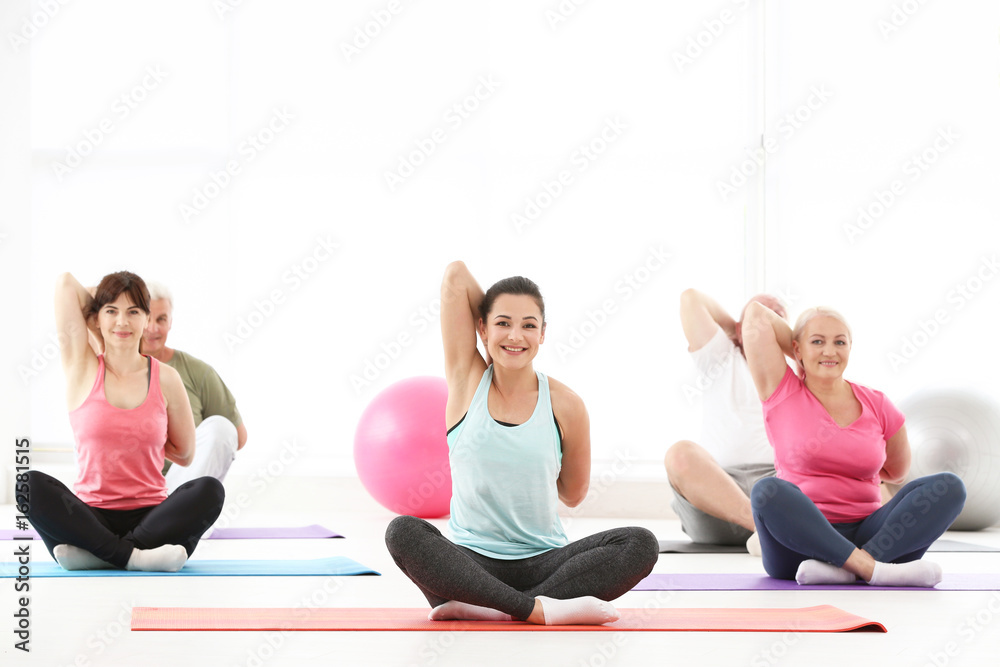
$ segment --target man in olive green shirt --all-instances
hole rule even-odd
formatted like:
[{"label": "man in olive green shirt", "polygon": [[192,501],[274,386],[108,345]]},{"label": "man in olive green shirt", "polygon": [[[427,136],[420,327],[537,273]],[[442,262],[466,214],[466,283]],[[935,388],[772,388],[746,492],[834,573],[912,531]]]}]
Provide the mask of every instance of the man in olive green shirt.
[{"label": "man in olive green shirt", "polygon": [[236,452],[246,444],[247,433],[233,396],[216,371],[208,364],[184,352],[167,347],[167,337],[172,325],[172,296],[164,286],[150,282],[150,313],[149,322],[143,334],[141,351],[174,368],[180,374],[189,398],[196,427],[196,448],[194,461],[189,467],[172,466],[166,461],[164,471],[169,493],[189,480],[204,476],[212,476],[222,481],[235,458]]}]

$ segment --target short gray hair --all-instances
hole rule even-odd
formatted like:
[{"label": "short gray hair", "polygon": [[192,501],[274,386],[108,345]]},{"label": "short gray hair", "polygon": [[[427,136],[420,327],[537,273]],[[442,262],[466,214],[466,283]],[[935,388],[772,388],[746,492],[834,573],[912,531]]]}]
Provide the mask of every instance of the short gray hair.
[{"label": "short gray hair", "polygon": [[164,284],[156,281],[148,281],[147,285],[150,295],[150,300],[156,300],[163,299],[168,301],[172,308],[174,304],[173,303],[172,293],[170,291]]}]

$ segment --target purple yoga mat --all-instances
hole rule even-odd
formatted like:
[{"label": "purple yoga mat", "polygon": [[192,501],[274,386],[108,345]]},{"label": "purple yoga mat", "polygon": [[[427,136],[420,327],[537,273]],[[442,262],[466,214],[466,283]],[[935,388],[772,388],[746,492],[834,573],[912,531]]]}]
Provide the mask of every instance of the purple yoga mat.
[{"label": "purple yoga mat", "polygon": [[[320,525],[313,524],[309,526],[297,527],[238,527],[216,528],[206,539],[303,539],[342,538],[343,536],[333,532]],[[33,530],[26,531],[3,529],[0,533],[0,540],[10,540],[22,538],[40,539],[37,533]]]},{"label": "purple yoga mat", "polygon": [[299,527],[238,527],[218,528],[212,531],[206,539],[307,539],[330,538],[342,538],[343,536],[333,532],[320,525],[313,524],[309,526]]},{"label": "purple yoga mat", "polygon": [[680,573],[668,574],[651,574],[638,583],[633,590],[640,591],[663,590],[688,590],[692,591],[717,590],[883,590],[912,591],[945,590],[960,591],[983,590],[1000,590],[1000,573],[975,574],[955,573],[946,573],[941,583],[932,589],[917,587],[896,587],[872,586],[864,583],[831,585],[800,585],[793,581],[772,578],[764,574],[725,573]]}]

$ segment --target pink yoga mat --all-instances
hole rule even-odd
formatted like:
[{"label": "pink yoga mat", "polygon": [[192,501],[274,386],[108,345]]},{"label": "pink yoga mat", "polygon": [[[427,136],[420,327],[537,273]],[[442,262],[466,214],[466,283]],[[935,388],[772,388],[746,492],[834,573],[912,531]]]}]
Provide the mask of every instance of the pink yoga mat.
[{"label": "pink yoga mat", "polygon": [[521,622],[459,621],[428,621],[428,609],[324,608],[319,609],[289,608],[191,608],[137,607],[132,610],[132,631],[462,631],[588,631],[593,632],[626,631],[813,632],[843,632],[852,631],[887,632],[883,625],[828,605],[806,608],[712,608],[620,609],[622,617],[618,622],[597,626],[574,625],[560,626],[542,626]]},{"label": "pink yoga mat", "polygon": [[934,588],[872,586],[860,581],[855,584],[843,585],[800,585],[790,580],[775,579],[763,574],[709,573],[665,573],[649,575],[633,588],[637,591],[667,590],[868,590],[917,591],[942,590],[1000,590],[1000,573],[978,574],[946,573],[942,582]]}]

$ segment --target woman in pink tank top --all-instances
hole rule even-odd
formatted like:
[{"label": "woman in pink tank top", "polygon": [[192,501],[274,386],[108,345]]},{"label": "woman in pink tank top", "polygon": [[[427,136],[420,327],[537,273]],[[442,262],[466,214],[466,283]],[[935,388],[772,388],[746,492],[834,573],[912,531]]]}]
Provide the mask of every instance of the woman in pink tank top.
[{"label": "woman in pink tank top", "polygon": [[[881,392],[845,380],[844,375],[853,342],[851,330],[838,312],[823,308],[809,309],[800,316],[793,332],[782,318],[758,302],[748,306],[743,328],[746,357],[762,405],[766,430],[775,454],[777,477],[758,481],[751,491],[751,502],[765,569],[771,577],[796,580],[801,584],[849,584],[861,580],[872,585],[933,587],[942,579],[939,565],[921,559],[928,547],[952,524],[965,503],[965,484],[953,473],[940,473],[908,482],[886,504],[881,503],[880,482],[903,483],[911,460],[903,416]],[[798,374],[787,365],[786,356],[794,360]]]},{"label": "woman in pink tank top", "polygon": [[185,484],[168,496],[161,469],[165,459],[186,467],[194,457],[195,430],[187,395],[177,371],[139,352],[140,341],[149,316],[149,294],[144,282],[135,274],[123,271],[105,276],[92,294],[68,273],[61,276],[56,287],[56,322],[61,344],[62,365],[66,375],[69,416],[76,443],[78,473],[73,492],[55,478],[38,471],[28,472],[27,516],[58,563],[67,570],[114,568],[151,571],[177,571],[182,567],[204,533],[221,512],[224,496],[222,485],[215,478],[201,477]]}]

